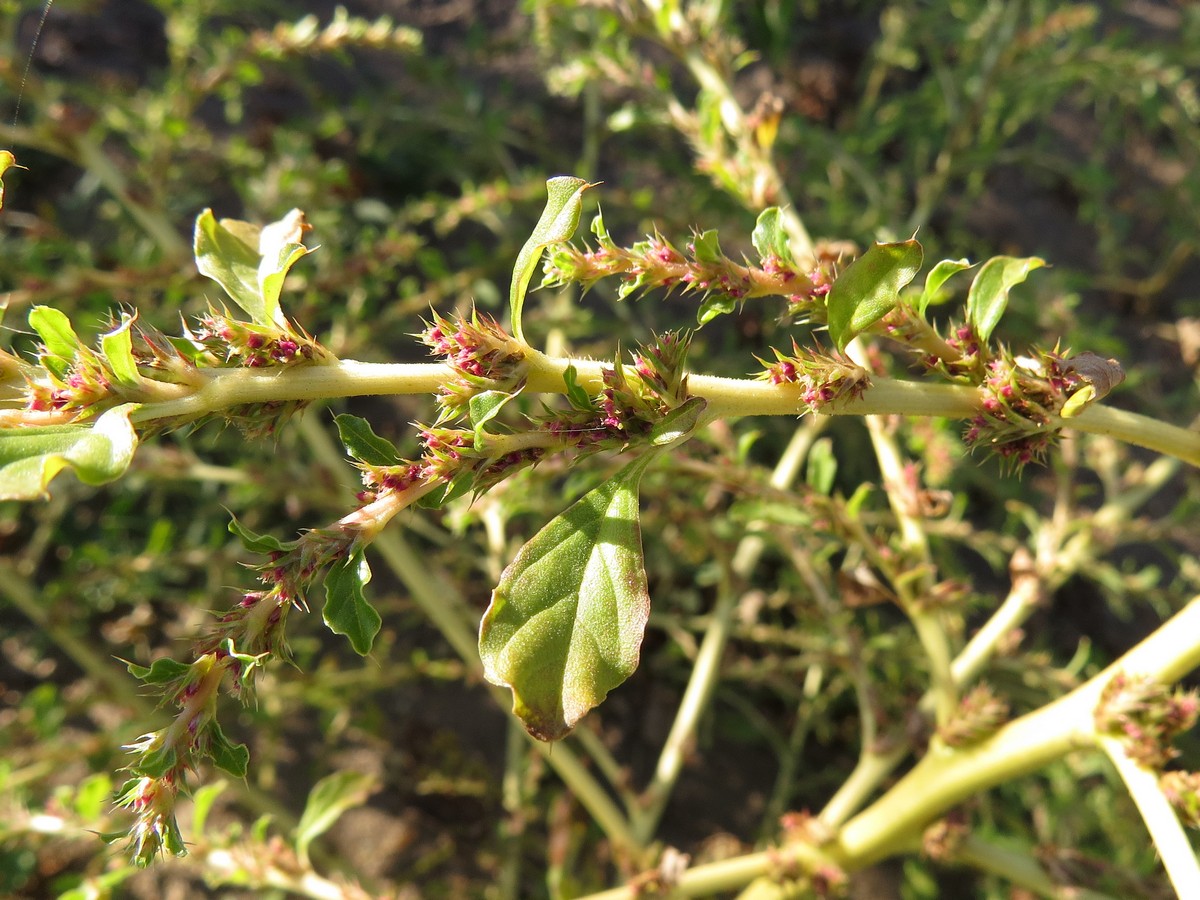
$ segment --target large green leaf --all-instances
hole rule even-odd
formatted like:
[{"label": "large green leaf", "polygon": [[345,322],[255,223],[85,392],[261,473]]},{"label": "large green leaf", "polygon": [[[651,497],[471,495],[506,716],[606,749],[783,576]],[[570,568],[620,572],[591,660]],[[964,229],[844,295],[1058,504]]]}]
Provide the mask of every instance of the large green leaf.
[{"label": "large green leaf", "polygon": [[636,669],[650,605],[642,554],[638,502],[639,481],[653,455],[647,452],[547,524],[526,544],[503,573],[482,622],[479,645],[487,680],[513,690],[514,712],[533,736],[547,741],[560,739]]},{"label": "large green leaf", "polygon": [[514,267],[510,291],[511,325],[513,336],[524,342],[522,326],[522,309],[529,283],[544,249],[547,245],[570,240],[578,225],[582,208],[582,193],[593,185],[582,179],[570,176],[558,176],[547,180],[548,200],[539,221],[518,256]]},{"label": "large green leaf", "polygon": [[220,284],[226,292],[257,324],[284,328],[286,323],[279,306],[279,297],[285,277],[293,264],[309,251],[298,241],[305,228],[302,212],[294,209],[283,219],[264,228],[247,222],[229,219],[216,220],[211,209],[206,209],[197,219],[194,236],[194,254],[199,271]]},{"label": "large green leaf", "polygon": [[990,259],[984,263],[971,285],[968,295],[966,309],[968,323],[982,342],[987,342],[1006,309],[1010,290],[1016,285],[1024,281],[1030,272],[1045,265],[1045,261],[1039,258],[1020,258],[1001,256]]},{"label": "large green leaf", "polygon": [[0,500],[28,500],[46,496],[48,483],[63,469],[72,469],[80,480],[89,485],[103,484],[116,479],[126,471],[137,445],[137,436],[129,420],[133,405],[124,405],[105,412],[91,424],[17,428],[0,430]]},{"label": "large green leaf", "polygon": [[920,268],[923,255],[921,245],[914,239],[900,242],[875,244],[837,277],[828,296],[827,303],[829,332],[839,350],[843,350],[853,338],[867,329],[890,311],[899,302],[899,292],[913,280]]},{"label": "large green leaf", "polygon": [[344,635],[349,639],[355,651],[364,656],[370,652],[373,641],[381,626],[381,617],[371,604],[366,600],[363,588],[370,581],[371,572],[361,548],[331,569],[325,579],[326,599],[323,609],[323,618],[326,624],[334,633]]},{"label": "large green leaf", "polygon": [[650,604],[641,546],[638,497],[640,479],[653,457],[685,439],[696,429],[706,405],[701,398],[693,398],[668,414],[653,428],[643,455],[577,501],[533,536],[503,573],[481,625],[479,644],[486,679],[513,691],[514,710],[530,733],[541,740],[558,740],[636,669]]}]

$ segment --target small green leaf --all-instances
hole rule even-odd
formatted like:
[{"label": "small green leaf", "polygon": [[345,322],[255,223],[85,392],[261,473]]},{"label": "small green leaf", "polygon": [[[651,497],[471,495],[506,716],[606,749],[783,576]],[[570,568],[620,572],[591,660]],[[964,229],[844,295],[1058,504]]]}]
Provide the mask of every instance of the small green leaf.
[{"label": "small green leaf", "polygon": [[479,647],[487,680],[512,689],[515,713],[534,737],[547,741],[561,739],[589,711],[636,669],[650,604],[641,546],[638,499],[639,480],[655,453],[646,453],[584,496],[540,530],[504,571],[481,625]]},{"label": "small green leaf", "polygon": [[786,231],[783,226],[781,210],[777,207],[770,207],[762,212],[758,217],[752,236],[753,245],[763,260],[773,257],[789,265],[794,263]]},{"label": "small green leaf", "polygon": [[137,445],[137,436],[128,418],[135,405],[128,404],[106,411],[90,424],[0,429],[0,500],[28,500],[47,496],[48,483],[63,469],[72,469],[82,483],[93,485],[108,483],[121,476],[129,466]]},{"label": "small green leaf", "polygon": [[678,443],[691,434],[697,426],[701,416],[707,406],[707,401],[700,397],[692,397],[675,409],[666,414],[651,430],[648,439],[650,446],[658,448],[666,448]]},{"label": "small green leaf", "polygon": [[566,395],[571,405],[576,409],[583,411],[591,411],[597,408],[589,394],[578,382],[578,372],[574,364],[569,364],[563,374],[563,379],[566,386]]},{"label": "small green leaf", "polygon": [[701,326],[720,316],[732,313],[736,308],[736,301],[726,294],[713,293],[704,298],[697,311],[697,323]]},{"label": "small green leaf", "polygon": [[136,775],[151,778],[159,778],[175,767],[178,759],[176,749],[168,744],[158,744],[151,750],[141,755],[133,764],[128,767],[128,771]]},{"label": "small green leaf", "polygon": [[710,229],[693,237],[691,244],[692,253],[697,262],[708,264],[720,263],[722,257],[722,252],[720,247],[718,234],[716,230]]},{"label": "small green leaf", "polygon": [[867,329],[890,311],[899,302],[899,292],[913,280],[920,268],[923,254],[921,246],[915,239],[893,243],[876,243],[837,277],[827,298],[829,332],[839,350],[844,350],[853,338]]},{"label": "small green leaf", "polygon": [[254,553],[268,554],[272,552],[286,552],[295,546],[297,542],[282,542],[270,535],[261,535],[242,525],[236,518],[232,516],[227,530],[240,538],[245,548]]},{"label": "small green leaf", "polygon": [[361,462],[373,466],[390,466],[399,464],[402,460],[396,448],[389,440],[376,435],[367,419],[347,414],[341,414],[334,417],[341,441],[348,455]]},{"label": "small green leaf", "polygon": [[469,418],[474,430],[474,450],[479,451],[484,450],[486,438],[486,424],[497,416],[502,409],[507,404],[516,396],[516,392],[512,393],[500,391],[485,391],[471,397],[468,404]]},{"label": "small green leaf", "polygon": [[927,275],[923,291],[918,303],[918,315],[923,318],[928,307],[932,303],[941,302],[941,289],[948,279],[957,273],[971,267],[971,263],[966,259],[958,260],[943,260],[937,263]]},{"label": "small green leaf", "polygon": [[47,369],[59,379],[63,379],[75,359],[81,344],[66,314],[55,308],[44,306],[35,306],[30,311],[28,317],[29,324],[37,333],[46,347],[46,354],[43,359]]},{"label": "small green leaf", "polygon": [[522,310],[529,283],[544,249],[547,245],[567,241],[573,236],[578,225],[582,209],[582,193],[593,185],[580,178],[568,176],[558,176],[547,180],[548,200],[539,221],[518,255],[514,268],[510,290],[511,323],[513,336],[523,343]]},{"label": "small green leaf", "polygon": [[114,330],[100,337],[101,348],[111,373],[118,384],[128,388],[138,388],[142,382],[132,351],[131,327],[136,317],[128,314],[122,314],[121,324]]},{"label": "small green leaf", "polygon": [[217,767],[236,778],[246,778],[250,754],[246,745],[233,743],[225,735],[216,720],[210,720],[204,730],[208,743],[208,753]]},{"label": "small green leaf", "polygon": [[329,830],[343,813],[366,802],[376,785],[375,776],[366,773],[354,771],[343,771],[328,776],[322,779],[313,787],[295,832],[295,849],[301,861],[308,861],[308,847],[314,839]]},{"label": "small green leaf", "polygon": [[131,663],[127,663],[127,669],[131,675],[147,684],[165,684],[189,673],[191,669],[190,665],[175,660],[168,657],[163,657],[154,661],[150,667],[144,667]]},{"label": "small green leaf", "polygon": [[361,549],[330,569],[325,581],[326,599],[323,609],[323,619],[332,632],[346,636],[356,652],[363,656],[369,654],[374,639],[381,627],[381,619],[377,611],[365,598],[363,588],[370,580],[372,574]]},{"label": "small green leaf", "polygon": [[1045,261],[1039,258],[1020,258],[1001,256],[986,261],[977,274],[969,290],[966,307],[967,321],[981,341],[986,343],[1006,309],[1009,293],[1012,288],[1025,280],[1030,272],[1045,265]]},{"label": "small green leaf", "polygon": [[13,167],[17,167],[15,157],[9,150],[0,151],[0,209],[3,208],[4,193],[3,176],[4,172]]},{"label": "small green leaf", "polygon": [[1071,418],[1079,414],[1092,402],[1097,398],[1097,391],[1094,385],[1086,384],[1080,388],[1065,401],[1059,413],[1062,418]]}]

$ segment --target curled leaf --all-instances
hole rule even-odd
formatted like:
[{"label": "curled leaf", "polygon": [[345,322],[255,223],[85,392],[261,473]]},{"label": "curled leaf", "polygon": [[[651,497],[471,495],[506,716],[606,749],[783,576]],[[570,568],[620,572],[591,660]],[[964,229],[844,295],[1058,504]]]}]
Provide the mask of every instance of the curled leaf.
[{"label": "curled leaf", "polygon": [[0,430],[0,500],[28,500],[47,496],[48,483],[63,469],[71,469],[82,482],[93,486],[116,480],[128,468],[137,445],[137,437],[128,416],[136,406],[127,404],[106,411],[89,424],[18,428]]},{"label": "curled leaf", "polygon": [[569,240],[577,229],[582,209],[582,193],[593,185],[582,179],[570,176],[557,176],[547,181],[548,200],[539,221],[518,255],[514,268],[510,290],[510,302],[512,334],[518,341],[524,341],[522,326],[522,309],[528,286],[544,248],[548,245]]}]

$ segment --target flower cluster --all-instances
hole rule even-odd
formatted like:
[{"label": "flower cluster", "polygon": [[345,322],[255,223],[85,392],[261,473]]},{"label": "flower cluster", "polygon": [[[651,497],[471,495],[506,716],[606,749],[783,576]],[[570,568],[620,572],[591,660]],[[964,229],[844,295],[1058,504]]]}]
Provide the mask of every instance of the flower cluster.
[{"label": "flower cluster", "polygon": [[292,365],[321,360],[328,354],[314,339],[293,325],[282,331],[254,323],[237,320],[224,313],[211,309],[199,318],[197,330],[188,334],[196,346],[208,354],[217,365],[256,368]]},{"label": "flower cluster", "polygon": [[1194,692],[1174,691],[1149,678],[1117,674],[1104,689],[1095,713],[1096,728],[1100,732],[1115,735],[1123,740],[1127,754],[1133,759],[1150,768],[1160,770],[1179,753],[1170,744],[1175,737],[1191,728],[1200,714],[1200,696]]},{"label": "flower cluster", "polygon": [[1067,358],[1056,350],[1036,352],[1034,356],[1014,357],[1003,351],[987,363],[980,389],[982,396],[979,413],[970,421],[963,439],[972,447],[983,446],[1017,467],[1040,459],[1051,446],[1059,431],[1058,420],[1077,413],[1089,402],[1106,393],[1124,377],[1116,360],[1102,360],[1094,354],[1086,353]]},{"label": "flower cluster", "polygon": [[509,336],[497,322],[489,316],[473,312],[470,320],[461,319],[452,322],[435,313],[433,321],[419,336],[435,355],[442,356],[455,373],[455,377],[443,385],[439,399],[442,409],[441,422],[462,413],[472,397],[487,391],[510,393],[522,385],[527,373],[526,351],[523,344]]},{"label": "flower cluster", "polygon": [[1164,773],[1159,780],[1159,786],[1184,823],[1193,828],[1200,828],[1200,773],[1177,770]]},{"label": "flower cluster", "polygon": [[588,289],[604,278],[619,277],[618,298],[623,299],[633,294],[659,288],[695,293],[734,304],[748,299],[769,296],[784,296],[795,307],[827,294],[837,271],[833,259],[822,257],[811,271],[804,271],[775,254],[765,254],[757,266],[738,264],[721,252],[716,232],[709,231],[694,235],[683,253],[657,232],[628,248],[620,247],[609,234],[598,214],[591,227],[598,243],[594,250],[583,250],[569,244],[561,244],[549,249],[544,267],[543,287],[577,283]]},{"label": "flower cluster", "polygon": [[937,730],[941,739],[947,746],[959,748],[977,743],[988,737],[1009,718],[1009,704],[1002,698],[997,696],[987,684],[979,684],[963,696],[954,715]]},{"label": "flower cluster", "polygon": [[871,383],[868,371],[839,351],[825,352],[799,347],[794,340],[790,357],[773,348],[776,359],[772,364],[760,359],[766,371],[758,377],[773,384],[795,384],[801,387],[801,401],[811,411],[818,411],[832,403],[846,397],[861,398]]}]

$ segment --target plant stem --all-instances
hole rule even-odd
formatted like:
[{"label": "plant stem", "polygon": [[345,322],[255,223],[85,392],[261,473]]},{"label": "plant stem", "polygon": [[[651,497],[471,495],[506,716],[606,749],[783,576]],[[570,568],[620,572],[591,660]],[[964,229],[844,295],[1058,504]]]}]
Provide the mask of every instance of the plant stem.
[{"label": "plant stem", "polygon": [[1112,736],[1101,735],[1098,742],[1122,778],[1144,821],[1170,880],[1180,898],[1191,896],[1200,884],[1200,863],[1182,826],[1170,803],[1159,786],[1157,773],[1130,757],[1120,739]]},{"label": "plant stem", "polygon": [[[724,578],[704,637],[672,726],[660,754],[654,775],[641,797],[642,810],[634,819],[634,829],[640,840],[647,843],[653,835],[681,771],[687,750],[703,713],[707,708],[719,676],[721,660],[731,631],[733,617],[741,594],[730,578]],[[809,448],[822,426],[815,422],[797,429],[771,475],[770,484],[781,491],[790,486],[797,475]],[[746,579],[756,566],[765,546],[763,538],[751,533],[740,541],[729,568],[738,579]]]},{"label": "plant stem", "polygon": [[847,823],[838,838],[838,854],[860,866],[889,855],[896,846],[948,809],[982,790],[1032,772],[1075,749],[1094,745],[1094,711],[1102,691],[1117,672],[1147,676],[1170,684],[1200,665],[1200,645],[1193,637],[1200,629],[1200,596],[1104,671],[1064,697],[1010,723],[982,743],[959,750],[934,748],[876,804]]},{"label": "plant stem", "polygon": [[1052,900],[1114,900],[1111,896],[1083,888],[1063,886],[1055,882],[1030,852],[1011,849],[984,840],[973,834],[967,836],[954,854],[955,861],[997,876],[1023,888],[1033,891]]},{"label": "plant stem", "polygon": [[[135,424],[164,419],[195,419],[229,408],[258,403],[370,395],[433,394],[453,376],[450,368],[441,363],[387,364],[339,360],[331,363],[273,370],[243,368],[207,371],[204,384],[187,397],[144,404],[130,416]],[[973,387],[877,378],[861,398],[846,398],[821,410],[824,415],[902,415],[968,418],[977,414],[978,393]],[[1105,435],[1166,454],[1200,468],[1200,433],[1131,412],[1093,405],[1072,418],[1055,423],[1067,428]],[[707,418],[732,418],[757,415],[800,415],[806,412],[797,385],[774,385],[765,381],[690,374],[687,381],[690,393],[708,400]],[[593,393],[604,388],[602,371],[610,364],[592,360],[548,357],[529,350],[528,393],[566,393],[564,371],[573,365],[580,385]]]}]

